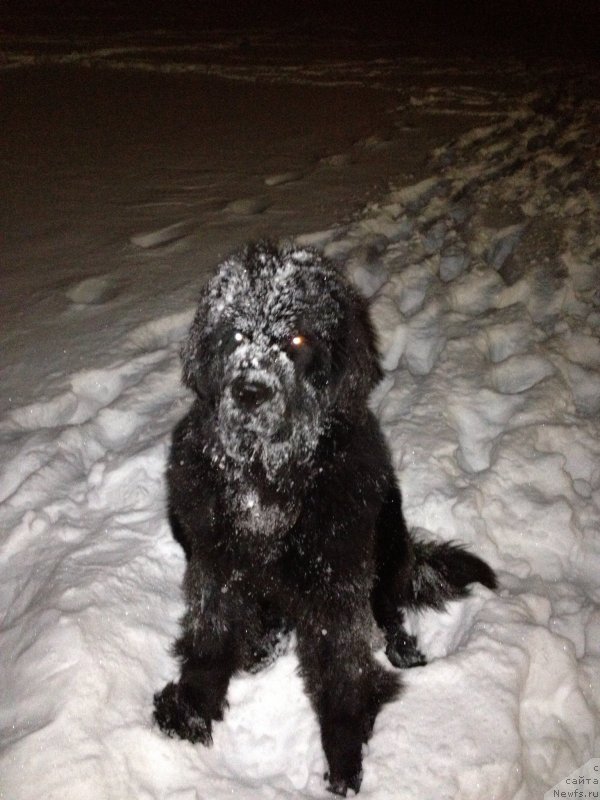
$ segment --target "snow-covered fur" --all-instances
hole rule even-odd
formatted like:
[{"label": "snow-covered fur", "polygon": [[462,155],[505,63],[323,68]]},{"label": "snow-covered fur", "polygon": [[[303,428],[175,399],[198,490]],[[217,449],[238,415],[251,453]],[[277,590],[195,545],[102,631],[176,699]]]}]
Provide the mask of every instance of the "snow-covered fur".
[{"label": "snow-covered fur", "polygon": [[422,655],[403,627],[403,608],[430,605],[441,608],[445,600],[465,595],[467,584],[477,580],[493,588],[495,575],[485,563],[456,546],[414,541],[404,525],[400,497],[387,447],[366,399],[382,374],[366,303],[327,259],[314,249],[261,243],[249,246],[224,261],[202,292],[197,313],[182,352],[184,383],[197,394],[193,406],[174,431],[168,473],[170,522],[188,560],[184,584],[187,608],[175,650],[181,660],[181,677],[155,696],[155,717],[163,731],[209,745],[213,720],[222,719],[229,679],[238,669],[255,670],[270,661],[295,629],[302,677],[319,719],[328,768],[328,789],[338,794],[359,790],[362,776],[361,747],[369,738],[380,707],[398,694],[400,673],[383,667],[372,656],[372,635],[376,623],[383,632],[389,661],[400,668],[425,663]]}]

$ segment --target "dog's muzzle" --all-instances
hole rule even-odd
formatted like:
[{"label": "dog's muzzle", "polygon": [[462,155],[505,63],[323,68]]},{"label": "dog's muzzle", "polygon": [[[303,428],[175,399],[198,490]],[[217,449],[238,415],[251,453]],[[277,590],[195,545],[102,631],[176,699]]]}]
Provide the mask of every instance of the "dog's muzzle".
[{"label": "dog's muzzle", "polygon": [[231,395],[236,404],[244,411],[250,412],[271,401],[275,394],[274,388],[263,381],[239,376],[233,380],[230,386]]},{"label": "dog's muzzle", "polygon": [[286,427],[287,409],[290,397],[289,377],[272,368],[266,369],[258,361],[252,366],[234,364],[224,380],[219,408],[219,425],[221,437],[229,453],[236,452],[241,448],[247,448],[252,439],[256,437],[264,441],[281,439],[282,427]]}]

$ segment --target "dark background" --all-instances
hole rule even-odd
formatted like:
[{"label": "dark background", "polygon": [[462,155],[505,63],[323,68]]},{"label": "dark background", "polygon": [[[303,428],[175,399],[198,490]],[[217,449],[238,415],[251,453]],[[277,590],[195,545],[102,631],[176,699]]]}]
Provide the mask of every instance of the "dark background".
[{"label": "dark background", "polygon": [[502,3],[478,0],[437,0],[406,2],[399,0],[320,0],[277,0],[138,0],[4,0],[0,6],[0,23],[5,32],[109,32],[141,29],[162,26],[169,29],[262,28],[281,28],[282,32],[307,33],[320,39],[343,27],[347,36],[363,42],[392,41],[403,47],[407,54],[440,52],[480,56],[500,54],[596,58],[600,49],[600,0],[506,0]]}]

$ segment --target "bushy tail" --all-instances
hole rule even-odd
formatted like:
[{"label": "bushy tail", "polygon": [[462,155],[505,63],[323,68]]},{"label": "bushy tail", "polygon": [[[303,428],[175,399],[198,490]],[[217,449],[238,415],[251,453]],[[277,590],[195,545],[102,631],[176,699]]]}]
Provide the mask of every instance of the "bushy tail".
[{"label": "bushy tail", "polygon": [[442,609],[447,601],[463,597],[468,594],[468,585],[477,582],[491,589],[496,588],[497,582],[494,572],[483,560],[467,551],[463,546],[445,542],[440,543],[418,540],[413,541],[415,559],[411,583],[407,605],[414,608],[429,607]]}]

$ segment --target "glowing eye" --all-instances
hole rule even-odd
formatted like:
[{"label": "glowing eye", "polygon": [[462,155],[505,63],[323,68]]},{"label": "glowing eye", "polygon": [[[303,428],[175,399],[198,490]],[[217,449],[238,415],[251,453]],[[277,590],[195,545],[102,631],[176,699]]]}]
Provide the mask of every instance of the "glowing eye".
[{"label": "glowing eye", "polygon": [[238,332],[237,331],[234,335],[234,338],[236,342],[241,342],[243,339],[244,338],[242,333]]},{"label": "glowing eye", "polygon": [[296,335],[291,339],[291,343],[294,347],[299,348],[306,344],[306,338],[300,335]]}]

